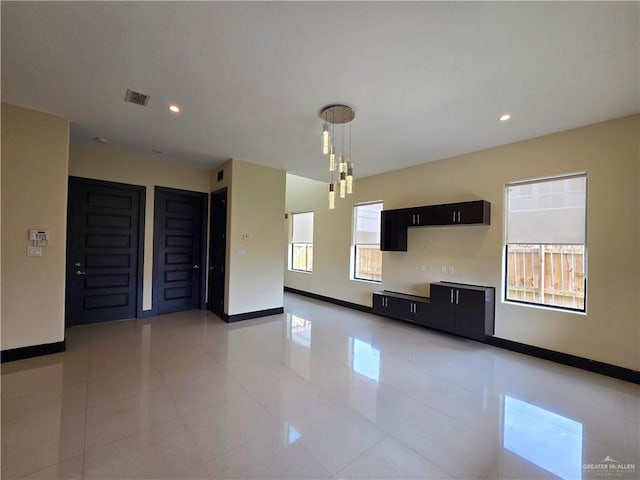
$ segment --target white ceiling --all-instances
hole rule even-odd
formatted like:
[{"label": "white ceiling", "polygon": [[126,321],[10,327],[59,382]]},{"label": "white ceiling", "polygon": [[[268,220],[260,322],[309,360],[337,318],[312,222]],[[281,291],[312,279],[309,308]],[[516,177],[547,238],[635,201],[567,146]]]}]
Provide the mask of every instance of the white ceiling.
[{"label": "white ceiling", "polygon": [[[2,101],[70,118],[74,139],[105,137],[113,144],[151,155],[152,148],[162,150],[162,157],[194,164],[214,166],[231,157],[280,168],[298,175],[327,180],[327,159],[320,154],[321,107],[344,102],[357,111],[352,130],[356,176],[365,176],[640,112],[640,3],[507,2],[503,3],[295,2],[195,2],[121,2],[15,3],[2,1]],[[147,108],[123,102],[126,87],[151,95]],[[184,111],[176,117],[166,110],[169,102],[179,103]],[[511,112],[514,119],[504,124],[497,120],[501,112]]]}]

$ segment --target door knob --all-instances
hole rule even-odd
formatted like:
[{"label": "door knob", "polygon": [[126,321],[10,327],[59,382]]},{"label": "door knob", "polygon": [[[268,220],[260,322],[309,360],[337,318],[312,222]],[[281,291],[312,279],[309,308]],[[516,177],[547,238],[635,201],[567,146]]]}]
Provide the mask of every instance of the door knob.
[{"label": "door knob", "polygon": [[199,265],[195,264],[192,268],[194,269],[198,269],[200,268]]},{"label": "door knob", "polygon": [[79,270],[78,270],[74,273],[77,275],[86,275],[86,272],[83,272]]}]

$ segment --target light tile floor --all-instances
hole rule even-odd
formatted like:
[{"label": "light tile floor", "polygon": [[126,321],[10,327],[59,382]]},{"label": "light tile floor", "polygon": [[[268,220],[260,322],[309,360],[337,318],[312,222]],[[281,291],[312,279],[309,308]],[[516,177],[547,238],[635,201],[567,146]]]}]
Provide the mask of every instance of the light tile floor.
[{"label": "light tile floor", "polygon": [[[93,478],[97,479],[172,478],[358,478],[512,478],[577,478],[610,479],[592,466],[605,465],[616,479],[640,479],[640,386],[532,358],[402,323],[286,294],[284,314],[227,325],[209,312],[195,311],[69,329],[65,353],[2,364],[2,478]],[[620,464],[627,469],[612,472]]]}]

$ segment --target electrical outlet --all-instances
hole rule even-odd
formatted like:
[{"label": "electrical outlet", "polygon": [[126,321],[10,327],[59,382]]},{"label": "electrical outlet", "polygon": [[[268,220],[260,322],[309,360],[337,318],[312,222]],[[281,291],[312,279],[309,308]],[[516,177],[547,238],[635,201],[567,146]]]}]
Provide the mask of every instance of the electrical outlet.
[{"label": "electrical outlet", "polygon": [[427,268],[427,266],[423,264],[421,264],[420,267],[420,272],[426,272]]},{"label": "electrical outlet", "polygon": [[449,274],[453,274],[455,273],[455,269],[454,266],[449,266],[448,268],[448,272]]},{"label": "electrical outlet", "polygon": [[42,256],[42,247],[36,246],[30,246],[28,247],[27,248],[27,255],[30,256]]}]

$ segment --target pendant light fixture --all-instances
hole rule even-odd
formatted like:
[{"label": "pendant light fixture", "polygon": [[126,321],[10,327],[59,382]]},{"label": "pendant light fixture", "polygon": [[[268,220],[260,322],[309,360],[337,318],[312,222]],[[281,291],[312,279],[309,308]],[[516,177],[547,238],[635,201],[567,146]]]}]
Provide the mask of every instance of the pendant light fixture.
[{"label": "pendant light fixture", "polygon": [[[322,153],[329,156],[329,170],[331,178],[329,185],[329,209],[335,209],[335,195],[337,189],[341,198],[345,198],[347,194],[353,194],[354,176],[354,168],[351,156],[351,122],[355,117],[355,113],[351,107],[344,105],[330,105],[321,110],[320,116],[324,121],[321,139]],[[336,135],[336,124],[338,128],[338,135]]]}]

